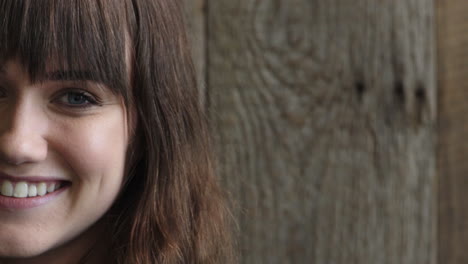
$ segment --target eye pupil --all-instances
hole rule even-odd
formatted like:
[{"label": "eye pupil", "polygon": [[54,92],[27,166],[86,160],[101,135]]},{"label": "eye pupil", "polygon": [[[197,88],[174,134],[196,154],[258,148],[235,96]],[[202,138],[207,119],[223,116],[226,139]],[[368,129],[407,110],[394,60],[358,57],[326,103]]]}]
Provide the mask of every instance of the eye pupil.
[{"label": "eye pupil", "polygon": [[83,94],[75,93],[69,93],[68,96],[68,102],[71,104],[82,104],[87,102],[86,98]]}]

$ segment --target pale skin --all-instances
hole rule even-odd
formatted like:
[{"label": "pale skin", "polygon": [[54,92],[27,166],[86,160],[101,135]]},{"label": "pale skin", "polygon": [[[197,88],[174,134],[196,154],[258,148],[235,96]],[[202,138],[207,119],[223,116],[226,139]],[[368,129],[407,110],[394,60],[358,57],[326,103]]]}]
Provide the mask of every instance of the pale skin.
[{"label": "pale skin", "polygon": [[0,172],[21,179],[21,177],[51,177],[71,183],[65,190],[45,204],[33,208],[8,210],[0,208],[0,264],[17,263],[27,264],[34,263],[75,263],[93,247],[88,263],[106,263],[104,259],[107,241],[97,239],[105,236],[103,217],[115,200],[121,188],[124,173],[125,155],[129,142],[129,138],[126,109],[120,96],[114,94],[105,85],[86,80],[49,80],[33,83],[21,65],[15,59],[1,65],[0,74]]}]

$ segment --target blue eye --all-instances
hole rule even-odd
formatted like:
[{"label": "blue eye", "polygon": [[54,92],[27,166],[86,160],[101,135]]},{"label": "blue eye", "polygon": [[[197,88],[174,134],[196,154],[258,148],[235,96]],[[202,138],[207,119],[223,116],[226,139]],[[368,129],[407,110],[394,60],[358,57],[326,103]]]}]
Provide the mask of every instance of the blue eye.
[{"label": "blue eye", "polygon": [[83,91],[68,91],[64,93],[58,98],[58,102],[64,105],[72,107],[90,107],[94,105],[99,105],[99,104],[98,100],[88,93]]},{"label": "blue eye", "polygon": [[67,93],[67,103],[71,105],[80,105],[85,104],[89,102],[88,97],[83,93],[73,92],[69,92],[71,93]]}]

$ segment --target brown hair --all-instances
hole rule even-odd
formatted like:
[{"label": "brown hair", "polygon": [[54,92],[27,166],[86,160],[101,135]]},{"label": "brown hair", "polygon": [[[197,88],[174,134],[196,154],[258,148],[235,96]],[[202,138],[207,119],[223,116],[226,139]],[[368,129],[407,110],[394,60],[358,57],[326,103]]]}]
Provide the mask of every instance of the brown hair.
[{"label": "brown hair", "polygon": [[[108,215],[114,224],[111,231],[113,244],[111,255],[117,263],[230,263],[232,258],[226,209],[214,172],[209,136],[205,118],[199,104],[198,95],[190,53],[186,38],[180,1],[173,0],[1,0],[0,5],[0,62],[13,58],[18,58],[33,80],[44,77],[46,66],[75,70],[69,71],[82,76],[69,76],[97,80],[103,83],[122,96],[129,109],[133,109],[137,118],[132,142],[127,153],[127,175],[121,194]],[[126,55],[130,50],[131,64],[127,63]]]}]

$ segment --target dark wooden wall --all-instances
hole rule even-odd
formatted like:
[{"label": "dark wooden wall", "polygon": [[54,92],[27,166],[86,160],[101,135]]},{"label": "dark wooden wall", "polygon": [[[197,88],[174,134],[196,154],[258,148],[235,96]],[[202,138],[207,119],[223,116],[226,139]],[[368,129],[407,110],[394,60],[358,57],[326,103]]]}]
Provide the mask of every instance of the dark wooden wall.
[{"label": "dark wooden wall", "polygon": [[439,84],[438,88],[439,108],[439,120],[438,124],[439,132],[438,170],[439,180],[439,222],[438,226],[439,258],[439,263],[456,264],[468,263],[468,161],[468,31],[468,0],[453,0],[447,1],[437,0],[438,18],[438,67]]},{"label": "dark wooden wall", "polygon": [[464,135],[468,130],[464,100],[468,98],[466,77],[468,72],[468,5],[465,0],[383,0],[185,0],[195,59],[202,91],[201,99],[206,105],[216,139],[220,175],[235,204],[233,210],[239,227],[238,244],[241,263],[385,264],[451,264],[468,263],[468,250],[463,250],[468,241],[468,205],[464,197],[468,167],[463,159],[468,150]]}]

